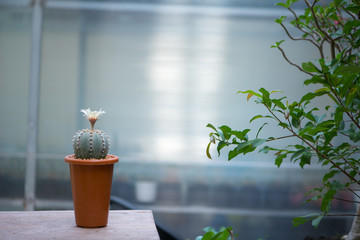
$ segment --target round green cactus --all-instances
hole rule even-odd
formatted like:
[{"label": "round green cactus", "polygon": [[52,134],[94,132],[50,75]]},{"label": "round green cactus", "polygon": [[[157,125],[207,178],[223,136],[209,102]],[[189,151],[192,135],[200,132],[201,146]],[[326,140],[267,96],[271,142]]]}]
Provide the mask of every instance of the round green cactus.
[{"label": "round green cactus", "polygon": [[91,125],[91,129],[83,129],[76,132],[73,138],[73,147],[74,153],[76,158],[87,159],[101,159],[106,158],[110,145],[110,141],[108,136],[104,132],[100,130],[94,129],[94,125],[99,116],[106,112],[100,111],[90,111],[90,109],[80,111],[89,119]]}]

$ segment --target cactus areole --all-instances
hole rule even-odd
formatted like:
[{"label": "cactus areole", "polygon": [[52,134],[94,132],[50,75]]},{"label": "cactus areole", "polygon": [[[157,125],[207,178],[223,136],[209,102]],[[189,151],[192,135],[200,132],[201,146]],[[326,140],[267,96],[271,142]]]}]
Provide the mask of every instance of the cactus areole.
[{"label": "cactus areole", "polygon": [[106,158],[110,145],[110,141],[108,136],[102,131],[94,128],[95,123],[101,115],[106,113],[100,109],[100,111],[91,111],[90,109],[80,110],[89,121],[92,129],[83,129],[76,132],[73,138],[73,147],[74,153],[76,158],[85,159],[102,159]]}]

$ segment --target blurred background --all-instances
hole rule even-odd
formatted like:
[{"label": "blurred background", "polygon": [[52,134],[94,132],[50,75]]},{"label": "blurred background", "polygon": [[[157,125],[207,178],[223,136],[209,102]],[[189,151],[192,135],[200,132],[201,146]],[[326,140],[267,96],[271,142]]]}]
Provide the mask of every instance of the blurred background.
[{"label": "blurred background", "polygon": [[[226,154],[219,156],[214,150],[212,161],[206,157],[205,151],[211,129],[205,127],[209,122],[218,127],[225,124],[238,129],[257,128],[261,122],[249,124],[250,117],[265,112],[262,108],[236,92],[242,90],[265,88],[272,90],[283,90],[290,100],[297,99],[309,89],[302,84],[306,76],[285,62],[278,50],[269,47],[276,42],[286,38],[285,31],[273,20],[288,13],[274,6],[276,0],[168,0],[102,1],[90,0],[58,1],[0,0],[0,210],[48,210],[73,209],[68,167],[63,157],[72,153],[72,136],[78,130],[90,126],[79,110],[89,108],[96,110],[102,109],[107,112],[95,126],[105,131],[111,139],[110,153],[119,156],[120,161],[115,165],[112,194],[141,208],[153,210],[154,217],[182,239],[194,239],[207,226],[232,226],[240,239],[253,240],[261,238],[270,240],[289,239],[302,239],[306,236],[334,235],[347,232],[351,225],[351,218],[342,217],[325,219],[317,230],[308,223],[292,229],[291,218],[319,211],[319,205],[315,203],[303,205],[304,193],[321,182],[321,168],[316,166],[307,167],[303,170],[288,163],[277,169],[272,155],[253,153],[228,162]],[[289,58],[298,63],[315,59],[314,49],[308,44],[286,41],[284,46]],[[336,211],[353,211],[354,205],[342,202],[333,204]],[[270,128],[262,133],[277,135],[278,128]]]}]

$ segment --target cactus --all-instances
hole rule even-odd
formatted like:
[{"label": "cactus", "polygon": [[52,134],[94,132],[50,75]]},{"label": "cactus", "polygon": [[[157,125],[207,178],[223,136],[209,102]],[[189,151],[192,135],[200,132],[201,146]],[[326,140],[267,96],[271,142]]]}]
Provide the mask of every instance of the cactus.
[{"label": "cactus", "polygon": [[103,131],[95,129],[94,128],[95,123],[100,116],[106,112],[102,111],[103,110],[97,111],[91,111],[90,109],[80,110],[89,121],[91,125],[91,129],[83,129],[76,132],[73,138],[73,147],[74,153],[76,158],[85,159],[101,159],[106,158],[110,144],[109,138]]}]

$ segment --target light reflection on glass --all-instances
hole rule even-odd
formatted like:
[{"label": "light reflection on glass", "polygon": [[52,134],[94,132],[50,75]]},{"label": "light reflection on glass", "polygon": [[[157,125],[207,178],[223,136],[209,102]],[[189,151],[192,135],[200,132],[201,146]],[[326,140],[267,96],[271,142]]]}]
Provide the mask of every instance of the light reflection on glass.
[{"label": "light reflection on glass", "polygon": [[154,119],[153,124],[154,132],[153,153],[157,158],[166,160],[180,158],[185,152],[197,157],[191,159],[201,159],[203,152],[198,150],[198,146],[206,144],[203,138],[198,137],[198,129],[205,126],[206,112],[199,111],[211,92],[215,93],[223,76],[226,46],[227,24],[219,18],[203,20],[193,16],[178,15],[169,22],[167,17],[159,16],[156,23],[156,29],[151,43],[152,51],[149,56],[148,76],[149,88],[153,90],[152,105]]},{"label": "light reflection on glass", "polygon": [[[186,42],[186,32],[184,28],[175,29],[167,28],[168,24],[160,15],[156,23],[156,29],[152,38],[151,45],[153,46],[149,57],[151,60],[148,69],[149,88],[153,90],[152,106],[154,118],[153,124],[154,134],[154,140],[152,143],[153,154],[160,160],[166,160],[170,156],[175,156],[182,152],[180,147],[184,145],[184,140],[181,133],[184,128],[183,113],[183,94],[185,90],[185,58],[183,48]],[[181,22],[185,21],[184,16],[178,16],[176,20]]]}]

